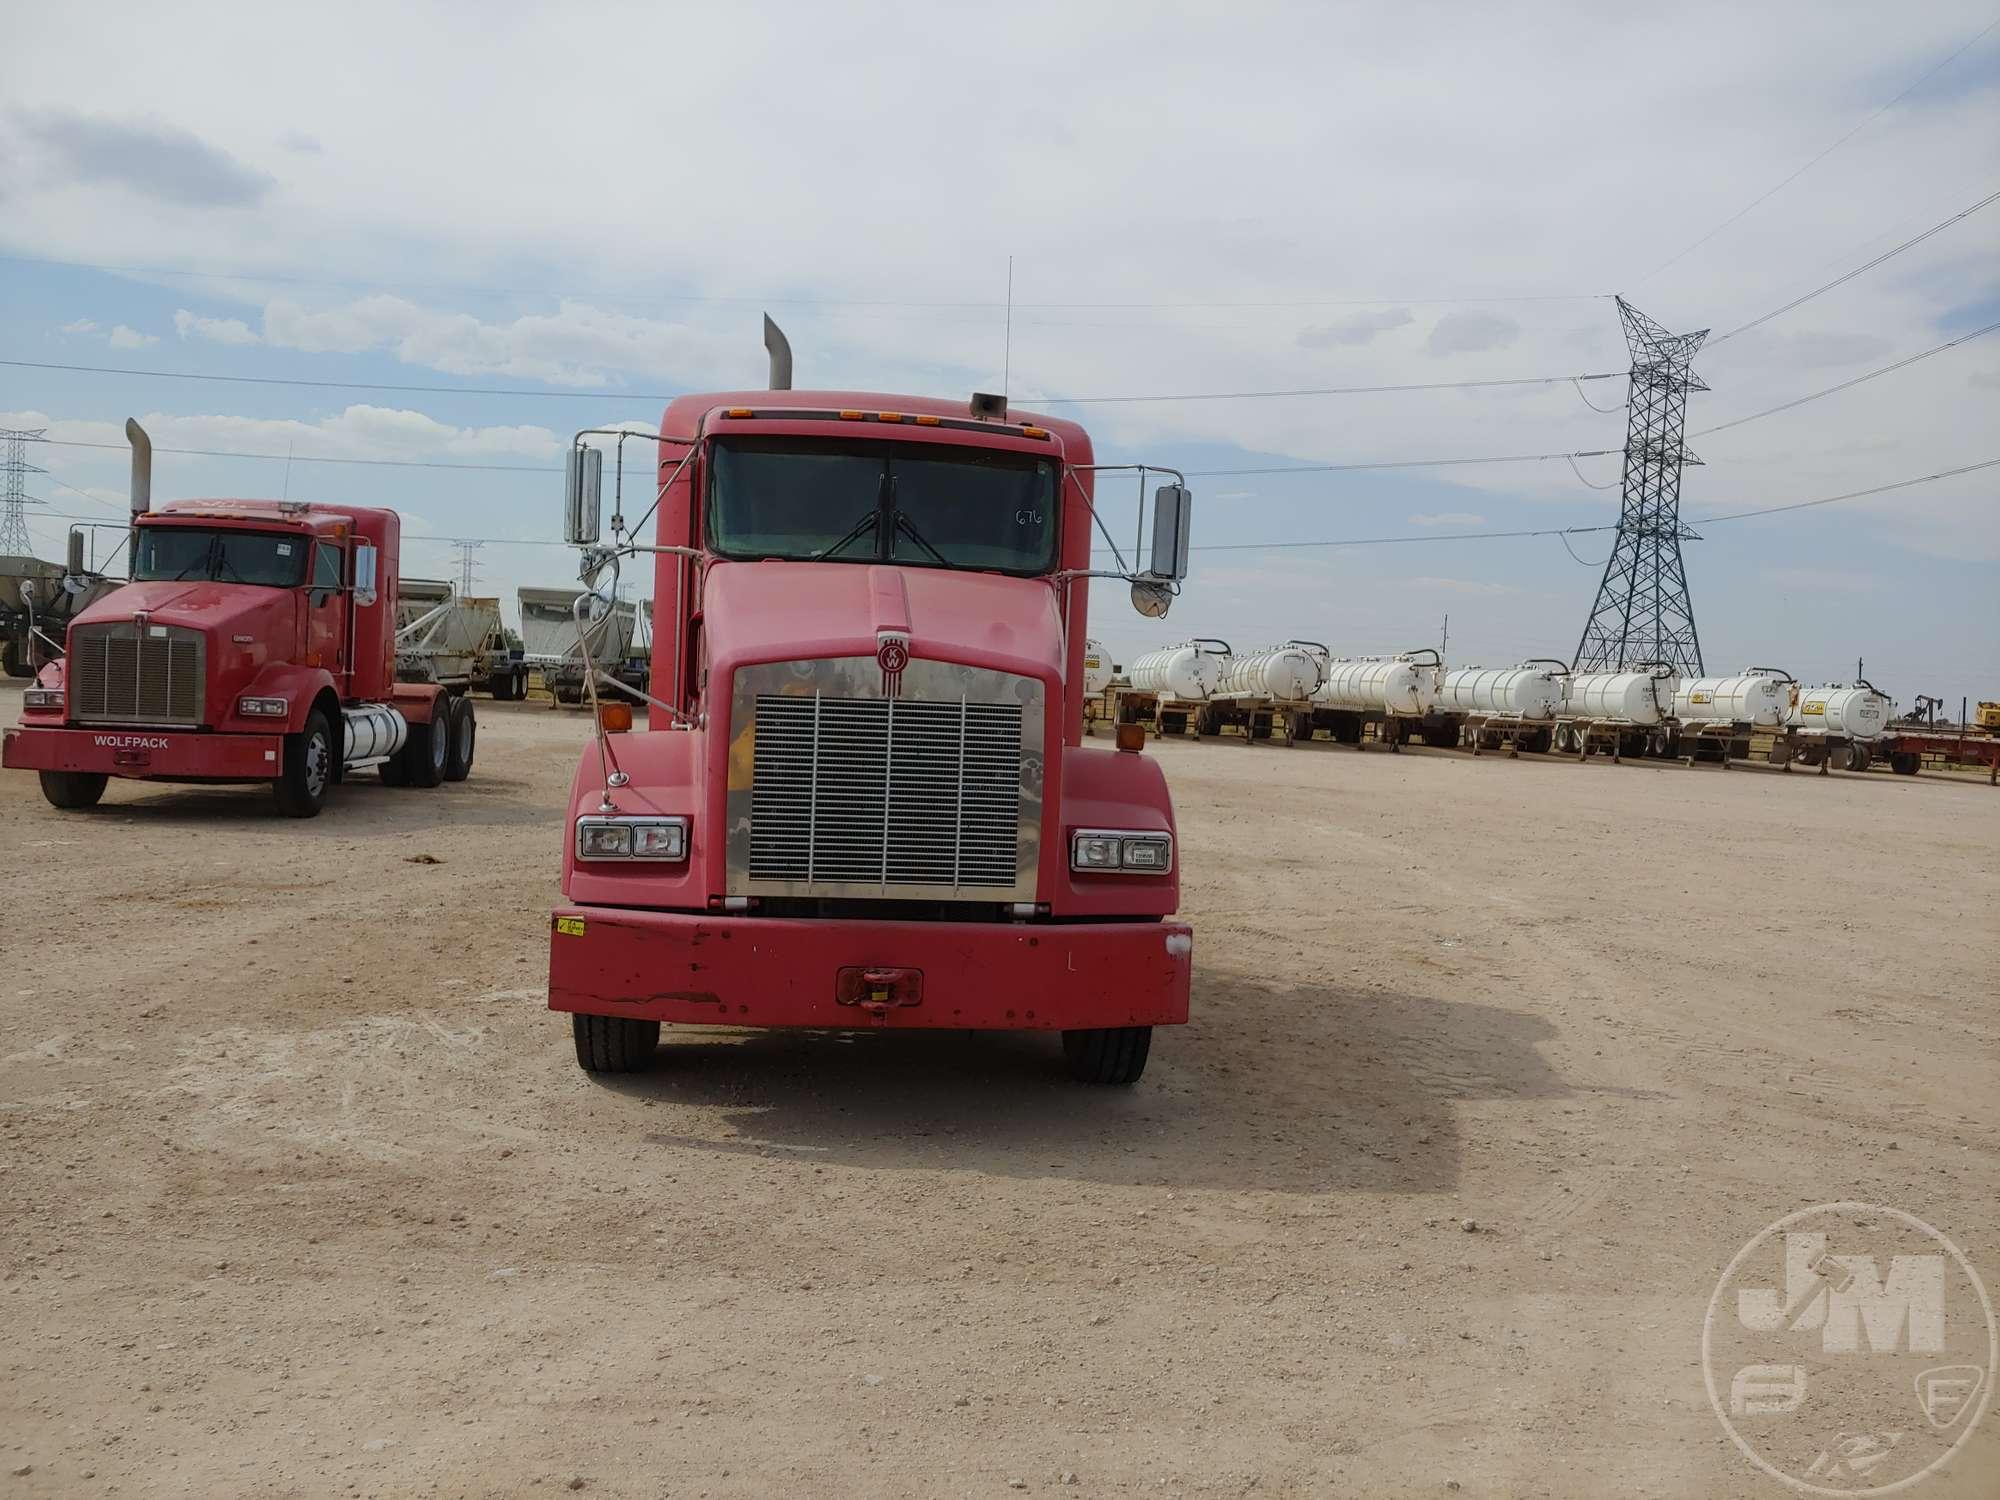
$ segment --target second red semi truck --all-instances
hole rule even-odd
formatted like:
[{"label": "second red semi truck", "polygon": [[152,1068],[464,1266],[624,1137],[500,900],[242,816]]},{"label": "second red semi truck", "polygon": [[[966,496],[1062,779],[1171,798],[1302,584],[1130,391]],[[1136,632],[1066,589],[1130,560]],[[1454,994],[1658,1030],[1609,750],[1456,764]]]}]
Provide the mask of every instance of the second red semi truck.
[{"label": "second red semi truck", "polygon": [[472,704],[435,684],[399,684],[394,661],[401,520],[394,511],[374,507],[253,500],[181,501],[154,511],[150,502],[150,444],[136,423],[127,423],[134,450],[130,581],[91,602],[67,623],[66,655],[43,666],[25,696],[20,723],[5,732],[0,765],[37,771],[46,800],[61,809],[94,807],[112,778],[199,784],[269,782],[279,811],[298,818],[316,816],[333,785],[371,767],[391,785],[433,786],[469,775],[477,743]]},{"label": "second red semi truck", "polygon": [[[994,396],[963,402],[856,392],[794,391],[774,349],[773,390],[684,396],[667,408],[658,437],[656,544],[630,543],[614,515],[611,546],[595,546],[600,454],[579,442],[571,457],[569,540],[586,546],[584,615],[615,596],[619,557],[652,554],[657,621],[646,730],[626,733],[631,708],[607,702],[577,769],[564,830],[563,901],[551,914],[549,1006],[571,1014],[577,1059],[590,1072],[627,1072],[651,1061],[662,1023],[759,1027],[1036,1029],[1060,1032],[1071,1072],[1088,1083],[1132,1084],[1146,1064],[1152,1028],[1188,1019],[1192,937],[1178,910],[1178,853],[1168,785],[1134,733],[1109,750],[1081,744],[1088,578],[1120,577],[1144,613],[1162,614],[1185,571],[1189,495],[1172,470],[1095,465],[1089,437],[1077,424],[1010,411]],[[1157,481],[1148,562],[1092,572],[1097,483],[1108,466]]]}]

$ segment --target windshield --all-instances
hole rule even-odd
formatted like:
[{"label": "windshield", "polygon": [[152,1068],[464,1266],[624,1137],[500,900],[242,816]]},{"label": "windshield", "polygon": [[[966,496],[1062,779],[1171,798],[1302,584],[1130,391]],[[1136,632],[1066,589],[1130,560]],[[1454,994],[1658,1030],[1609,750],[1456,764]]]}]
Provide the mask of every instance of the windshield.
[{"label": "windshield", "polygon": [[309,543],[302,536],[233,530],[154,525],[141,527],[133,579],[141,581],[207,580],[278,587],[292,587],[304,582]]},{"label": "windshield", "polygon": [[711,451],[707,507],[707,538],[714,552],[729,558],[879,562],[1039,574],[1055,565],[1057,529],[1057,463],[1030,455],[955,448],[797,438],[744,438],[715,443]]}]

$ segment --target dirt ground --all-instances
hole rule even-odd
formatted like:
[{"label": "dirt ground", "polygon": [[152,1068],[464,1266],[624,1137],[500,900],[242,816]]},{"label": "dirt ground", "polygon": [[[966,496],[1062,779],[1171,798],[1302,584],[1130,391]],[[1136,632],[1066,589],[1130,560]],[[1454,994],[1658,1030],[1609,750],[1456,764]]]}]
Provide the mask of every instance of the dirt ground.
[{"label": "dirt ground", "polygon": [[[0,997],[0,1495],[933,1494],[1775,1495],[1711,1414],[1699,1366],[1703,1310],[1730,1256],[1782,1213],[1836,1198],[1894,1205],[1945,1229],[2000,1288],[2000,796],[1981,782],[1351,751],[1331,746],[1167,743],[1196,959],[1193,1024],[1158,1034],[1146,1079],[1130,1093],[1071,1085],[1049,1036],[670,1034],[650,1076],[597,1083],[574,1066],[567,1022],[542,1008],[547,918],[578,718],[486,701],[474,779],[432,792],[352,786],[312,823],[275,819],[264,791],[114,786],[96,813],[57,814],[23,772],[0,776],[7,951]],[[1994,1494],[2000,1415],[1917,1494]]]}]

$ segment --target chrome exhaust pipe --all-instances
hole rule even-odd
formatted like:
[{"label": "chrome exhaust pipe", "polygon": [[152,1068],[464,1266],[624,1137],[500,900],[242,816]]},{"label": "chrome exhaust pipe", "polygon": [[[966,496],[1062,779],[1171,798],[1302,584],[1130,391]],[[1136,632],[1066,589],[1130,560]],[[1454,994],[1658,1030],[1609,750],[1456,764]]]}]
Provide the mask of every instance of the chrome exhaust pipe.
[{"label": "chrome exhaust pipe", "polygon": [[788,390],[792,388],[793,355],[787,336],[766,313],[763,318],[764,343],[769,355],[769,390]]}]

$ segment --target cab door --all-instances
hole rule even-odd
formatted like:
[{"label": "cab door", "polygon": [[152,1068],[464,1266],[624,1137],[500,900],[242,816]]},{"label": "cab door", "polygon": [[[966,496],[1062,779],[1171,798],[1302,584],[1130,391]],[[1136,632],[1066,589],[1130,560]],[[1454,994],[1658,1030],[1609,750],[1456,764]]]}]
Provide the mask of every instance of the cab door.
[{"label": "cab door", "polygon": [[321,539],[314,543],[307,589],[306,665],[324,667],[339,680],[344,695],[347,672],[351,669],[347,659],[347,597],[344,587],[343,550],[336,544]]}]

